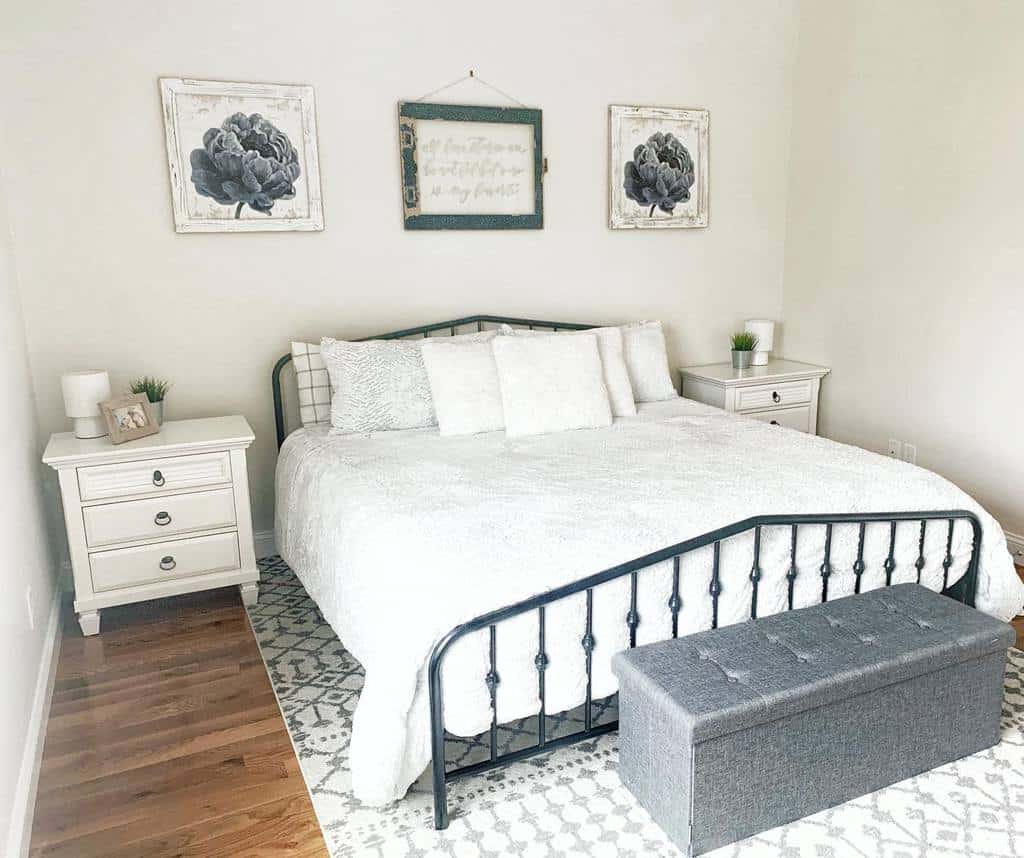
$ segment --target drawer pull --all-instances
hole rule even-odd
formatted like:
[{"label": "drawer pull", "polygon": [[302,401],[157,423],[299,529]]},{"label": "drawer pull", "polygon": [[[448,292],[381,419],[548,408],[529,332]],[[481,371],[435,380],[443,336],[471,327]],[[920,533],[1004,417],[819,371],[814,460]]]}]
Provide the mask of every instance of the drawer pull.
[{"label": "drawer pull", "polygon": [[171,523],[172,519],[169,513],[165,511],[161,511],[156,514],[154,521],[157,526],[165,526]]},{"label": "drawer pull", "polygon": [[779,393],[777,391],[773,391],[772,396],[773,402],[778,403],[782,402],[781,401],[781,397]]},{"label": "drawer pull", "polygon": [[161,487],[165,485],[165,478],[160,470],[154,470],[152,480],[153,485],[157,487]]},{"label": "drawer pull", "polygon": [[176,566],[176,562],[173,556],[167,555],[162,558],[159,564],[161,570],[168,571],[173,570]]},{"label": "drawer pull", "polygon": [[776,420],[771,420],[770,423],[772,425],[776,425],[776,426],[780,425],[778,421]]}]

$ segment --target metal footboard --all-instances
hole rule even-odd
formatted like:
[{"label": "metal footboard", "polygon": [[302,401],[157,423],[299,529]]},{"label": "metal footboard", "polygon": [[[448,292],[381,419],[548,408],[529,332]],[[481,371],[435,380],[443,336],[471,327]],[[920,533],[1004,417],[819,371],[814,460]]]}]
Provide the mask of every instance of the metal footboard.
[{"label": "metal footboard", "polygon": [[[680,557],[698,549],[713,546],[708,595],[711,601],[711,628],[717,628],[719,599],[723,591],[719,570],[722,541],[752,531],[753,563],[749,576],[751,587],[750,619],[757,618],[762,528],[791,527],[791,546],[787,578],[789,610],[793,609],[795,582],[799,576],[814,574],[820,579],[822,602],[829,600],[829,579],[835,570],[831,557],[834,525],[859,525],[857,557],[851,568],[855,581],[854,592],[859,594],[865,569],[864,554],[867,527],[888,527],[888,554],[882,566],[889,587],[895,569],[896,531],[898,522],[918,522],[920,526],[916,567],[918,582],[925,565],[925,538],[928,527],[946,527],[943,584],[943,593],[973,607],[975,603],[982,533],[979,520],[971,511],[950,511],[756,516],[597,573],[558,588],[480,616],[451,630],[432,650],[428,668],[432,745],[435,828],[442,829],[448,826],[447,783],[456,779],[474,775],[563,746],[617,730],[618,720],[594,723],[592,692],[592,653],[596,642],[593,634],[594,588],[613,580],[630,576],[629,607],[622,619],[628,629],[630,647],[635,647],[641,618],[638,612],[638,593],[644,569],[673,560],[671,595],[663,609],[671,619],[671,637],[678,637],[680,608]],[[446,737],[441,677],[445,656],[453,644],[464,636],[487,629],[489,637],[488,671],[481,678],[489,693],[491,716],[485,759],[446,770]],[[538,623],[537,649],[534,655],[540,709],[536,717],[536,742],[501,753],[498,747],[497,697],[501,680],[496,669],[497,625],[528,612],[536,612]],[[583,659],[587,677],[582,728],[566,735],[548,738],[545,673],[553,656]],[[572,653],[548,654],[545,638],[545,611],[549,605],[582,593],[586,593],[586,621],[580,632],[580,649]],[[798,530],[805,526],[825,526],[823,560],[816,569],[799,569],[797,563]],[[968,521],[973,531],[972,551],[965,575],[953,585],[949,586],[954,528],[957,521]]]}]

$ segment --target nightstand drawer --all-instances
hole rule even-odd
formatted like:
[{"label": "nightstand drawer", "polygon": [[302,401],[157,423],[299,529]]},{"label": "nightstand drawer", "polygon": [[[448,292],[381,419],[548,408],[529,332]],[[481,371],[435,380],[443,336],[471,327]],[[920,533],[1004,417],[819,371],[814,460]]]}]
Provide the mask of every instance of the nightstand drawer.
[{"label": "nightstand drawer", "polygon": [[798,430],[806,433],[811,431],[810,422],[810,409],[808,405],[803,407],[776,409],[765,411],[745,414],[745,416],[776,425]]},{"label": "nightstand drawer", "polygon": [[169,580],[173,580],[205,573],[237,569],[240,565],[237,534],[231,533],[171,541],[140,547],[119,549],[94,553],[89,556],[93,590],[99,592]]},{"label": "nightstand drawer", "polygon": [[80,496],[83,501],[161,493],[178,489],[198,488],[231,482],[230,456],[227,452],[209,453],[86,467],[79,467],[78,474]]},{"label": "nightstand drawer", "polygon": [[85,507],[83,513],[87,542],[90,548],[139,539],[164,538],[183,533],[233,526],[236,520],[233,490],[223,489]]},{"label": "nightstand drawer", "polygon": [[764,385],[741,387],[736,390],[736,411],[746,411],[770,408],[780,408],[810,403],[812,396],[813,382],[809,380],[783,382],[772,385]]}]

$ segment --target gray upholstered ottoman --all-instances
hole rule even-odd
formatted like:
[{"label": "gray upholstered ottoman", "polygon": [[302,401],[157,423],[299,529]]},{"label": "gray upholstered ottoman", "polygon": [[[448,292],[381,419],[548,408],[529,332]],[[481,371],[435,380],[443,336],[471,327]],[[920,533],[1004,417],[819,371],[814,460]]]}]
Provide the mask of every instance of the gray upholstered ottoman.
[{"label": "gray upholstered ottoman", "polygon": [[699,854],[878,789],[997,743],[1006,650],[1015,640],[1011,626],[914,584],[905,584],[617,654],[612,664],[620,684],[620,779],[687,855]]}]

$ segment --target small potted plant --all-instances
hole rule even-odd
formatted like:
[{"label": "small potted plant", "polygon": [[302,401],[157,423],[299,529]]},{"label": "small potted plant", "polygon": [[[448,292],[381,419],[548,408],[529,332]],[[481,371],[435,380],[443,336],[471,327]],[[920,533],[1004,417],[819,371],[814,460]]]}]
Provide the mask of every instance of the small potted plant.
[{"label": "small potted plant", "polygon": [[163,405],[166,394],[170,386],[169,382],[153,377],[145,376],[134,380],[130,383],[130,392],[134,394],[145,394],[152,407],[153,414],[158,425],[163,423]]},{"label": "small potted plant", "polygon": [[732,366],[736,369],[746,369],[750,367],[753,355],[758,343],[758,339],[753,333],[743,331],[734,333],[731,337],[732,355]]}]

